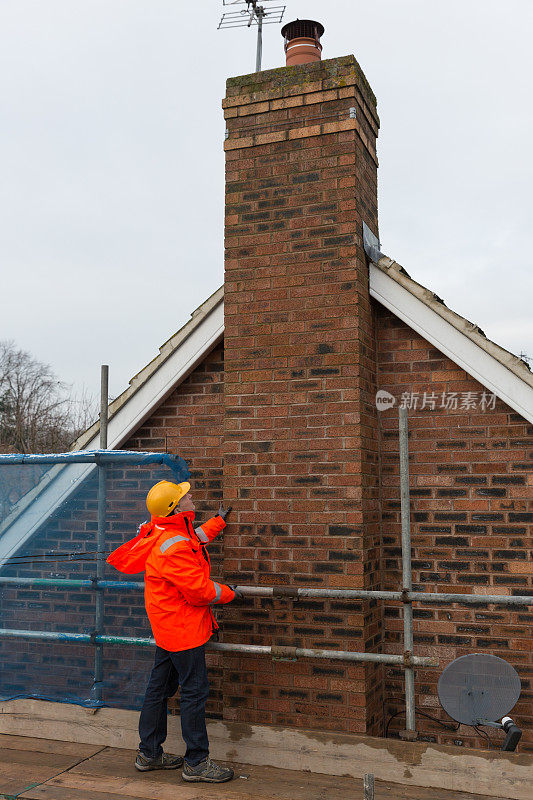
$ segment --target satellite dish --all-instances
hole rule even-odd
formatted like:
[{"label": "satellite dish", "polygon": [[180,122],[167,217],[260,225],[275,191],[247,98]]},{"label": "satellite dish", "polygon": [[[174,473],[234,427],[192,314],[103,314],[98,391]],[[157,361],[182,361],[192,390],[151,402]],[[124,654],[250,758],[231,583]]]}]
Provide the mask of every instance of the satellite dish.
[{"label": "satellite dish", "polygon": [[516,670],[506,661],[496,656],[485,654],[472,654],[457,658],[444,669],[438,681],[437,691],[440,702],[444,710],[456,721],[470,726],[487,725],[502,727],[498,721],[510,712],[520,696],[521,684]]}]

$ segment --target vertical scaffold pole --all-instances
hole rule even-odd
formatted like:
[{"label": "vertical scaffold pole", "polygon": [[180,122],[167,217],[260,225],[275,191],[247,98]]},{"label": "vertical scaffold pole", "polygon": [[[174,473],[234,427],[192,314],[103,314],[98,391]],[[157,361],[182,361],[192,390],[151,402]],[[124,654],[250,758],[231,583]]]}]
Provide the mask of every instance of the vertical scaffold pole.
[{"label": "vertical scaffold pole", "polygon": [[375,778],[374,774],[365,774],[363,780],[364,800],[375,800]]},{"label": "vertical scaffold pole", "polygon": [[[97,580],[103,580],[105,572],[106,508],[106,468],[101,464],[97,466],[98,474],[98,516],[96,576]],[[101,372],[100,433],[99,449],[107,449],[108,443],[107,439],[108,417],[108,389],[109,369],[108,365],[101,365]],[[98,704],[103,702],[103,645],[97,644],[95,648],[93,698]],[[103,591],[97,591],[95,601],[95,635],[101,635],[103,631],[104,609],[104,595]]]},{"label": "vertical scaffold pole", "polygon": [[[408,422],[407,408],[399,408],[399,441],[400,463],[401,517],[402,564],[404,594],[412,591],[411,555],[410,507],[409,482]],[[404,670],[405,674],[406,718],[406,730],[414,735],[415,729],[415,701],[414,670],[413,666],[406,666]],[[413,620],[412,601],[406,598],[403,603],[404,639],[404,646],[405,656],[408,660],[413,653]]]}]

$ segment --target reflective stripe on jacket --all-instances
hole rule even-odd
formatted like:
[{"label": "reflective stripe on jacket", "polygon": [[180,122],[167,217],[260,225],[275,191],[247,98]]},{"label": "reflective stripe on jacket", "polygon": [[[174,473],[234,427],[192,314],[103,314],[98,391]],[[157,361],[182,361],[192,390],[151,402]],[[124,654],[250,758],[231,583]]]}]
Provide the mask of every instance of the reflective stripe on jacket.
[{"label": "reflective stripe on jacket", "polygon": [[124,572],[145,570],[145,604],[155,640],[158,646],[172,652],[193,648],[205,643],[218,627],[211,610],[211,605],[227,603],[234,599],[236,593],[226,585],[216,583],[210,579],[210,560],[205,546],[225,527],[225,521],[219,516],[214,517],[195,530],[193,526],[194,512],[184,512],[167,517],[152,517],[150,523],[143,526],[137,537],[119,548],[109,556],[108,562]]}]

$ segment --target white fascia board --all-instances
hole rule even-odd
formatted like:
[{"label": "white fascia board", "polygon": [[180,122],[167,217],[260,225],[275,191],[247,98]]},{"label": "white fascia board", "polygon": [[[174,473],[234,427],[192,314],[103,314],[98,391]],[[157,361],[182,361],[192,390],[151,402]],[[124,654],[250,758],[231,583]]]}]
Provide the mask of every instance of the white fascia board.
[{"label": "white fascia board", "polygon": [[370,295],[388,309],[483,385],[526,419],[533,422],[533,389],[496,359],[433,310],[421,300],[372,263],[370,263]]},{"label": "white fascia board", "polygon": [[[110,420],[108,427],[108,450],[118,449],[131,435],[191,372],[222,338],[224,325],[223,303],[221,302],[201,320],[191,333],[130,398]],[[68,464],[63,466],[53,466],[45,475],[39,484],[24,496],[11,514],[0,526],[0,566],[24,544],[96,468],[93,464]],[[100,435],[96,435],[84,445],[84,449],[98,449]]]}]

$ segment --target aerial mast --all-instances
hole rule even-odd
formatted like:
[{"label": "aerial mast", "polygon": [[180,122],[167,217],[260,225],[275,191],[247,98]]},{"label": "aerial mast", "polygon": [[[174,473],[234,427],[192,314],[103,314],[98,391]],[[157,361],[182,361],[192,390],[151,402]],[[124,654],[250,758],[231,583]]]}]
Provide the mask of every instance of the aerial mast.
[{"label": "aerial mast", "polygon": [[257,0],[223,0],[223,6],[238,5],[242,5],[246,4],[246,8],[239,11],[224,12],[217,29],[239,27],[246,27],[250,28],[253,24],[257,24],[257,46],[255,72],[261,72],[262,57],[263,24],[268,24],[281,23],[285,11],[286,5],[267,6],[267,11],[262,3],[268,3],[273,0],[261,0],[261,5]]}]

